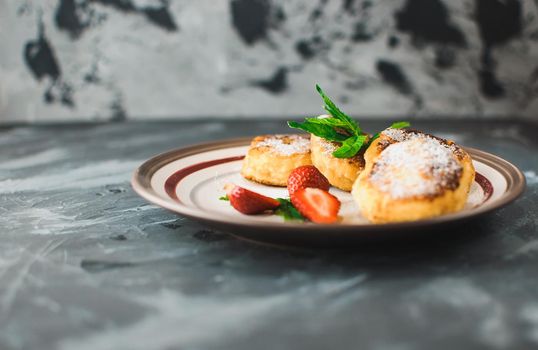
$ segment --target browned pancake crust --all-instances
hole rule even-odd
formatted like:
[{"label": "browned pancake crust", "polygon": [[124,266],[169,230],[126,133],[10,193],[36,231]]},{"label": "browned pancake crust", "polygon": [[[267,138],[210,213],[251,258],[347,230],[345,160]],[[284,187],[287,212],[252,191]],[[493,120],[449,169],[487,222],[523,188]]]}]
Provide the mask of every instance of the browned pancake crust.
[{"label": "browned pancake crust", "polygon": [[[380,223],[417,220],[436,216],[461,210],[465,204],[470,187],[474,179],[475,172],[470,156],[460,147],[452,141],[442,139],[438,137],[415,130],[401,130],[387,129],[374,141],[365,154],[366,167],[353,186],[352,193],[364,216],[373,222]],[[383,152],[391,145],[404,141],[415,142],[417,138],[426,138],[427,143],[434,139],[440,145],[449,150],[452,155],[452,160],[446,159],[453,166],[419,169],[420,177],[407,177],[407,171],[400,172],[400,165],[396,165],[401,160],[403,166],[413,164],[406,161],[404,157],[395,156],[394,149],[392,154],[394,163],[390,162],[385,164],[381,161]],[[399,187],[394,188],[394,181],[402,181],[407,184],[408,179],[416,179],[416,183],[402,192]],[[425,183],[420,180],[421,176],[430,183],[424,192],[414,189],[422,189]],[[411,170],[410,176],[416,176],[416,172]],[[407,145],[397,151],[402,151]]]},{"label": "browned pancake crust", "polygon": [[382,137],[377,144],[377,148],[380,153],[385,149],[391,144],[402,141],[410,139],[415,136],[423,135],[436,140],[442,144],[446,146],[452,146],[453,153],[456,158],[461,161],[468,155],[461,147],[451,140],[444,139],[415,129],[402,129],[398,131],[400,131],[405,135],[403,140],[396,140],[387,136]]},{"label": "browned pancake crust", "polygon": [[304,135],[293,134],[289,135],[261,135],[254,138],[246,155],[242,165],[241,175],[248,180],[271,186],[286,186],[288,177],[292,170],[303,165],[311,165],[310,148],[309,135]]},{"label": "browned pancake crust", "polygon": [[356,179],[365,167],[364,149],[354,156],[349,158],[336,158],[331,154],[342,145],[337,142],[332,142],[313,135],[311,137],[312,164],[329,180],[331,185],[345,191],[350,191]]}]

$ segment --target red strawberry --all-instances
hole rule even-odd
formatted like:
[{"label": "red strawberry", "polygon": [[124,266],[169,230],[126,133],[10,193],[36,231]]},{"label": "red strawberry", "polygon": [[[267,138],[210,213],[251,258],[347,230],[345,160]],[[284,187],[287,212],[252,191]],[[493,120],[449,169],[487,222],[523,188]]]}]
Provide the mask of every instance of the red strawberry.
[{"label": "red strawberry", "polygon": [[297,189],[291,197],[291,201],[295,208],[304,216],[313,222],[318,223],[335,223],[338,219],[338,214],[341,204],[339,200],[335,196],[324,190],[316,188]]},{"label": "red strawberry", "polygon": [[325,176],[314,166],[310,165],[301,166],[293,170],[289,176],[287,182],[287,189],[291,197],[297,189],[307,188],[318,188],[324,190],[329,190],[330,186],[329,182]]},{"label": "red strawberry", "polygon": [[259,214],[267,210],[273,210],[280,206],[280,202],[277,200],[254,192],[233,184],[227,184],[225,187],[230,203],[236,210],[244,214]]}]

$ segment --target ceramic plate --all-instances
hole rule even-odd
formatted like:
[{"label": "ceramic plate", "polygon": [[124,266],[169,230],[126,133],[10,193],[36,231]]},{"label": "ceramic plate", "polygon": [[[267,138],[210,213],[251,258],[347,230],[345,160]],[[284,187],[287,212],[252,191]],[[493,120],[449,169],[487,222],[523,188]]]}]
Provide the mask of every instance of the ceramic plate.
[{"label": "ceramic plate", "polygon": [[522,173],[512,164],[494,155],[476,149],[466,148],[467,152],[471,155],[477,175],[464,210],[457,213],[442,216],[432,219],[403,223],[383,224],[371,224],[361,216],[350,194],[334,188],[329,190],[343,202],[340,214],[343,218],[342,223],[330,225],[321,225],[297,222],[286,222],[280,217],[273,215],[246,216],[236,211],[226,201],[218,200],[224,193],[223,187],[225,183],[232,182],[238,185],[272,197],[288,197],[286,189],[258,184],[243,179],[240,174],[241,164],[250,142],[251,138],[242,138],[196,145],[171,151],[151,158],[137,169],[132,179],[132,186],[137,193],[147,200],[162,207],[243,238],[259,241],[282,244],[336,245],[373,239],[402,236],[426,231],[474,217],[501,207],[515,200],[525,189],[525,179]]}]

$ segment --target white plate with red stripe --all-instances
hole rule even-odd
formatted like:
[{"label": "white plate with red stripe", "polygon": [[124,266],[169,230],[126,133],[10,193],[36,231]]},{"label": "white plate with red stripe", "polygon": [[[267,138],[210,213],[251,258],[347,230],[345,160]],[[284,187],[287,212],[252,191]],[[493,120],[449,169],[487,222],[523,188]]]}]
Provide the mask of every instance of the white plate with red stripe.
[{"label": "white plate with red stripe", "polygon": [[238,212],[225,201],[218,199],[225,194],[223,187],[227,183],[232,183],[274,198],[287,198],[287,188],[267,186],[248,181],[241,177],[240,172],[242,161],[250,142],[250,138],[241,138],[201,144],[170,151],[149,159],[136,170],[132,179],[133,189],[142,197],[155,204],[239,237],[259,241],[281,244],[298,244],[332,246],[387,238],[408,237],[417,233],[433,234],[431,229],[437,229],[451,223],[457,224],[499,208],[515,200],[525,189],[525,179],[520,170],[504,159],[480,150],[465,148],[473,159],[477,175],[465,207],[462,211],[430,219],[411,222],[384,224],[372,224],[362,217],[350,194],[331,187],[330,192],[339,198],[342,204],[339,215],[343,218],[338,224],[322,225],[310,223],[284,221],[281,217],[273,215],[245,215]]}]

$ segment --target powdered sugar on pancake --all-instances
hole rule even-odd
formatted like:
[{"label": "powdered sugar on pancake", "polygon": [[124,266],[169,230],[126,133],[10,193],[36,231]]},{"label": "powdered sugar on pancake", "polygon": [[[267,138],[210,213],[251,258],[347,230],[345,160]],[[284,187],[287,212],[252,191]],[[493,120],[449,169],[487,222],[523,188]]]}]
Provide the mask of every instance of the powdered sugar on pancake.
[{"label": "powdered sugar on pancake", "polygon": [[381,135],[387,136],[399,142],[403,141],[409,138],[410,135],[414,135],[403,131],[403,130],[400,129],[388,128],[381,132]]},{"label": "powdered sugar on pancake", "polygon": [[336,150],[338,148],[335,143],[322,139],[321,138],[321,142],[320,142],[323,149],[323,153],[326,155],[332,155]]},{"label": "powdered sugar on pancake", "polygon": [[455,189],[459,184],[459,179],[463,169],[454,154],[457,146],[447,144],[440,140],[418,132],[411,133],[394,129],[387,129],[381,133],[399,142],[389,145],[381,153],[375,164],[370,178],[373,184],[393,198],[400,199],[418,196],[433,196],[441,193],[445,189]]},{"label": "powdered sugar on pancake", "polygon": [[453,153],[459,151],[459,147],[454,144],[449,144],[445,142],[441,142],[442,139],[437,138],[427,134],[417,131],[405,129],[400,129],[388,128],[381,132],[381,135],[387,136],[395,141],[399,142],[407,140],[415,139],[415,138],[436,140],[445,147],[450,149]]},{"label": "powdered sugar on pancake", "polygon": [[309,138],[299,135],[293,135],[274,135],[265,137],[264,139],[256,144],[257,147],[269,147],[272,151],[282,155],[289,156],[295,154],[302,154],[310,152],[310,142]]}]

